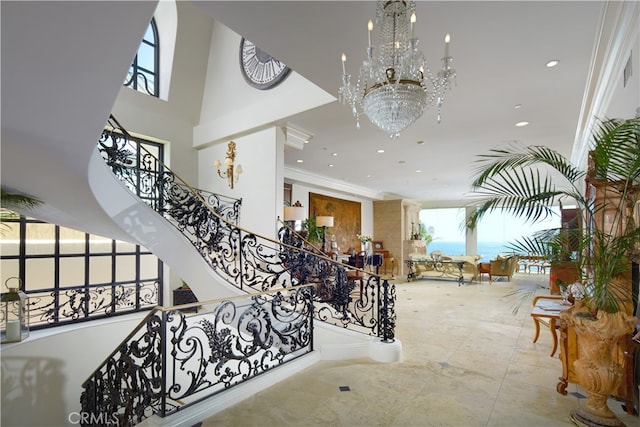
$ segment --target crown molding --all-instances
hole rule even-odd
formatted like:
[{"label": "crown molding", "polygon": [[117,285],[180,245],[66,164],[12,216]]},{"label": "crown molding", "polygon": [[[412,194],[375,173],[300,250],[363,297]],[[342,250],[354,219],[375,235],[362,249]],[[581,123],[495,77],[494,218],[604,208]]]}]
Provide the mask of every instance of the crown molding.
[{"label": "crown molding", "polygon": [[571,159],[573,164],[587,166],[587,155],[590,148],[592,131],[594,130],[598,120],[606,117],[615,89],[627,60],[628,54],[633,44],[637,40],[640,24],[640,2],[625,2],[609,1],[604,4],[598,31],[596,36],[584,95],[577,126]]},{"label": "crown molding", "polygon": [[298,182],[314,187],[328,189],[358,197],[367,198],[373,200],[386,200],[385,193],[375,190],[341,181],[325,176],[298,169],[286,166],[285,165],[284,172],[285,181],[293,183]]}]

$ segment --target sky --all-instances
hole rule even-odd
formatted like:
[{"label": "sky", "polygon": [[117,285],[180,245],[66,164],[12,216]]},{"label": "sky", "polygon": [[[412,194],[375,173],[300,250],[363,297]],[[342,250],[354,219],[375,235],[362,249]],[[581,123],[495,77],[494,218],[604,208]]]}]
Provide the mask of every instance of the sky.
[{"label": "sky", "polygon": [[[511,242],[524,236],[529,236],[535,231],[545,229],[556,228],[560,226],[560,216],[554,216],[544,221],[540,221],[534,224],[526,224],[520,219],[494,211],[483,218],[478,228],[478,242]],[[451,209],[425,209],[420,212],[420,221],[429,228],[433,227],[432,235],[439,241],[464,241],[464,233],[459,229],[464,217],[464,209],[458,208]]]}]

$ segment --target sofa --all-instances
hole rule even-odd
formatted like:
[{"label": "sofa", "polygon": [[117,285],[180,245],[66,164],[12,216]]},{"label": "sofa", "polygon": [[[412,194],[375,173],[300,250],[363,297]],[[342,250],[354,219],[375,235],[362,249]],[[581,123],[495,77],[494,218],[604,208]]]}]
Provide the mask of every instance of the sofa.
[{"label": "sofa", "polygon": [[[470,283],[478,278],[478,274],[477,263],[481,257],[478,255],[447,255],[434,251],[428,256],[421,254],[409,254],[409,258],[406,263],[410,266],[407,278],[408,282],[414,279],[424,278],[449,279],[459,280],[462,272],[462,280]],[[459,268],[459,264],[451,261],[463,261],[461,272]]]}]

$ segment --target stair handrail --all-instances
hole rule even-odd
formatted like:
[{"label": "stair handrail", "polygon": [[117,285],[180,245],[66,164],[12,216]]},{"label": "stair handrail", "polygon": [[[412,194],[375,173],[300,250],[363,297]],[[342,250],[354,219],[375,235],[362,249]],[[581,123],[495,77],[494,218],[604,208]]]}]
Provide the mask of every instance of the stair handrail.
[{"label": "stair handrail", "polygon": [[[282,286],[278,289],[265,288],[263,280],[261,292],[250,286],[252,292],[232,298],[226,298],[215,307],[215,322],[196,314],[198,324],[188,323],[186,314],[176,311],[176,307],[158,307],[152,310],[100,366],[83,385],[82,406],[91,414],[118,414],[120,425],[129,425],[154,413],[165,416],[181,407],[209,397],[203,390],[224,389],[245,379],[244,367],[251,366],[251,371],[256,375],[284,361],[288,357],[295,357],[313,350],[313,318],[351,329],[356,325],[387,342],[394,341],[395,313],[395,287],[376,274],[368,274],[367,291],[354,301],[349,293],[354,285],[347,280],[345,266],[329,258],[313,246],[308,247],[294,234],[278,233],[285,238],[279,241],[248,231],[218,214],[195,189],[162,162],[162,166],[196,198],[212,222],[214,238],[207,249],[214,253],[229,251],[231,261],[241,273],[240,280],[252,268],[259,269],[259,263],[277,259],[278,263],[267,264],[263,272],[288,275],[288,280],[272,281]],[[243,339],[239,331],[235,339],[232,330],[245,330],[243,337],[253,336],[253,341],[242,348],[266,352],[259,356],[233,355],[238,345],[231,345],[224,340]],[[239,310],[234,301],[244,300],[253,302],[237,321],[245,324],[229,329],[226,321]],[[232,371],[216,362],[215,372],[219,373],[214,385],[207,370],[208,362],[238,360],[238,367]],[[216,299],[180,306],[182,310],[196,306],[211,307]],[[283,316],[293,316],[307,326],[283,324]],[[192,345],[211,354],[208,358],[198,354],[192,359]],[[264,320],[264,327],[253,325],[272,309],[274,317]],[[291,351],[283,351],[282,345],[273,346],[272,338],[279,340]],[[200,338],[187,335],[186,330],[199,332]],[[230,246],[224,247],[220,240],[226,236]],[[126,139],[128,134],[113,117]],[[265,338],[258,331],[273,331]],[[221,321],[223,331],[212,325]],[[260,242],[269,242],[274,247],[269,247]],[[261,362],[256,370],[257,357]],[[259,308],[252,304],[265,304]]]},{"label": "stair handrail", "polygon": [[[308,250],[299,240],[280,241],[250,231],[229,221],[209,206],[196,189],[162,161],[158,159],[143,146],[145,153],[156,161],[199,201],[203,208],[214,220],[212,224],[207,224],[207,239],[203,239],[205,246],[197,249],[221,278],[245,291],[244,283],[264,272],[263,282],[247,283],[248,287],[254,291],[257,284],[263,292],[278,283],[282,288],[310,283],[316,283],[316,296],[322,304],[318,304],[317,315],[322,321],[378,336],[385,342],[394,341],[395,313],[395,287],[376,274],[368,273],[366,292],[354,304],[349,294],[355,285],[347,279],[346,267],[340,262],[332,260],[313,246]],[[132,136],[111,114],[109,119],[113,131],[128,140]],[[115,161],[121,161],[123,154],[113,150]],[[258,243],[258,239],[270,243],[273,247]],[[274,253],[262,254],[268,249]],[[271,259],[277,259],[279,263],[273,263]],[[222,245],[224,236],[228,240]],[[223,223],[229,231],[223,228]]]},{"label": "stair handrail", "polygon": [[[133,328],[130,333],[117,344],[115,349],[99,364],[96,370],[101,368],[118,353],[119,349],[130,341],[133,336],[148,323],[149,319],[159,312],[184,311],[202,306],[215,306],[221,303],[237,300],[247,299],[249,297],[272,296],[283,290],[281,288],[276,290],[272,290],[232,296],[223,298],[218,298],[184,304],[168,306],[156,306],[149,310],[145,315]],[[85,382],[91,378],[89,377]]]},{"label": "stair handrail", "polygon": [[313,351],[313,286],[290,288],[201,302],[208,309],[203,313],[188,314],[177,309],[185,310],[189,305],[153,308],[116,348],[82,384],[83,392],[80,399],[84,416],[83,425],[133,425],[155,414],[164,417],[226,390],[265,372]]}]

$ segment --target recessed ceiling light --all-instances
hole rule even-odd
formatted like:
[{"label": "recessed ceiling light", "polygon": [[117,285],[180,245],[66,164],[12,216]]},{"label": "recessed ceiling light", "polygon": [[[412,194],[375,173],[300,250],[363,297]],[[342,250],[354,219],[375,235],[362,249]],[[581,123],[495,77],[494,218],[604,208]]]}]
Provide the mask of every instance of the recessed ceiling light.
[{"label": "recessed ceiling light", "polygon": [[557,66],[559,64],[559,60],[555,59],[553,60],[551,60],[546,63],[546,67],[550,68],[553,67]]},{"label": "recessed ceiling light", "polygon": [[378,149],[377,152],[378,153],[380,154],[385,152],[385,150],[383,149]]},{"label": "recessed ceiling light", "polygon": [[417,171],[416,169],[416,173],[422,173],[422,170],[418,169]]},{"label": "recessed ceiling light", "polygon": [[332,155],[333,156],[338,156],[338,153],[337,152],[333,152]]},{"label": "recessed ceiling light", "polygon": [[517,104],[513,107],[516,109],[518,109],[522,108],[522,104]]},{"label": "recessed ceiling light", "polygon": [[304,144],[308,144],[310,141],[309,140],[305,140],[304,143]]},{"label": "recessed ceiling light", "polygon": [[530,123],[526,121],[521,121],[523,122],[519,122],[514,125],[517,127],[523,127],[528,125]]},{"label": "recessed ceiling light", "polygon": [[299,159],[295,161],[298,163],[302,163],[305,161],[301,159]]},{"label": "recessed ceiling light", "polygon": [[328,167],[334,167],[334,164],[329,164]]},{"label": "recessed ceiling light", "polygon": [[370,178],[373,176],[369,174],[365,177]]}]

